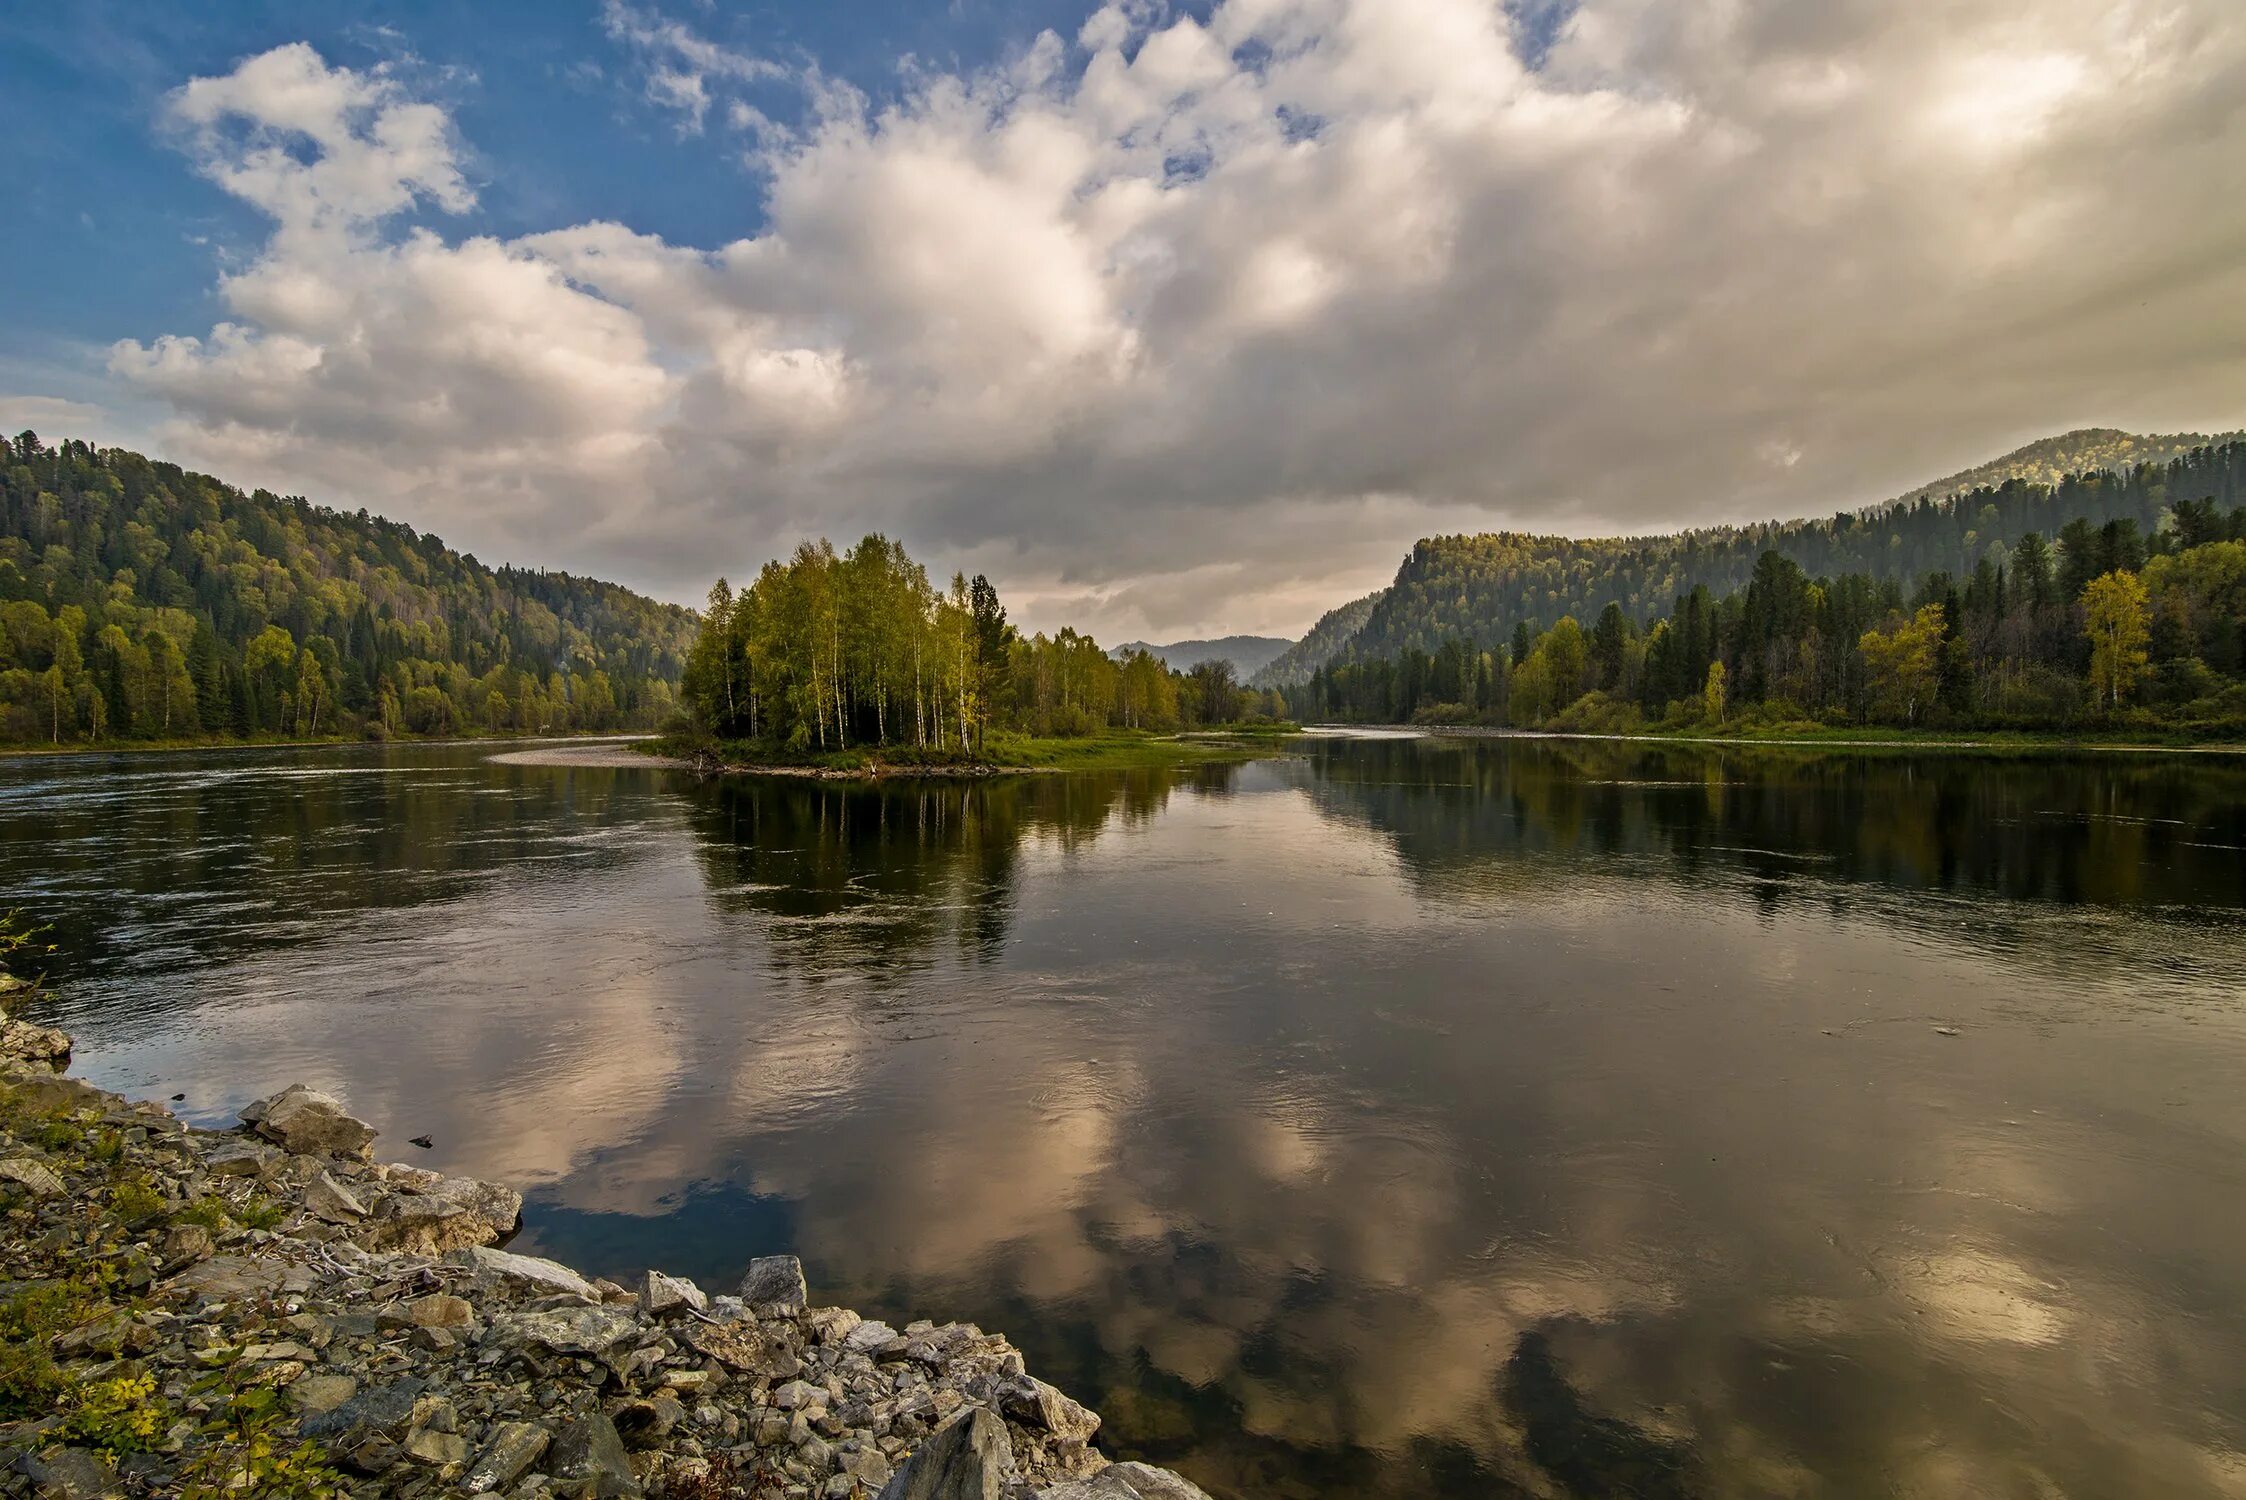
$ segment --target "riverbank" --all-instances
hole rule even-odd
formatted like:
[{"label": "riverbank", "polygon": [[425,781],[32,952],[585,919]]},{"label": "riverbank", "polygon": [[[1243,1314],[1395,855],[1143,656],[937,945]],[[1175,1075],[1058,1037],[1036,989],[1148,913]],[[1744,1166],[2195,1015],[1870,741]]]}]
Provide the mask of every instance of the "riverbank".
[{"label": "riverbank", "polygon": [[1852,729],[1786,730],[1767,733],[1690,730],[1582,731],[1451,725],[1309,725],[1303,732],[1309,736],[1424,737],[1463,739],[1522,739],[1890,752],[1951,752],[1996,755],[2109,754],[2246,756],[2246,742],[2163,742],[2124,737],[2038,735],[2011,731],[1976,733]]},{"label": "riverbank", "polygon": [[547,741],[627,743],[652,737],[648,730],[552,735],[534,732],[436,736],[395,735],[377,738],[362,736],[272,737],[234,737],[163,740],[119,740],[57,744],[0,744],[0,759],[50,759],[89,756],[171,755],[186,752],[216,753],[281,749],[367,748],[386,746],[438,747],[456,745],[503,744]]},{"label": "riverbank", "polygon": [[1075,738],[994,735],[982,758],[959,759],[918,754],[910,750],[873,748],[776,759],[772,746],[659,738],[640,742],[638,752],[655,763],[715,774],[834,780],[927,779],[973,779],[1016,774],[1173,768],[1202,764],[1234,763],[1276,754],[1301,731],[1294,724],[1170,734],[1121,733]]},{"label": "riverbank", "polygon": [[522,1199],[507,1187],[374,1160],[374,1132],[332,1098],[298,1085],[250,1107],[238,1131],[191,1129],[158,1103],[135,1103],[67,1076],[68,1037],[11,1019],[0,1024],[0,1473],[0,1492],[75,1500],[180,1494],[240,1497],[506,1495],[512,1500],[754,1499],[759,1500],[1207,1500],[1167,1470],[1109,1462],[1094,1446],[1100,1417],[1031,1375],[1007,1339],[966,1324],[915,1322],[900,1328],[812,1302],[794,1256],[744,1256],[741,1285],[725,1296],[653,1270],[629,1288],[499,1248],[518,1226]]}]

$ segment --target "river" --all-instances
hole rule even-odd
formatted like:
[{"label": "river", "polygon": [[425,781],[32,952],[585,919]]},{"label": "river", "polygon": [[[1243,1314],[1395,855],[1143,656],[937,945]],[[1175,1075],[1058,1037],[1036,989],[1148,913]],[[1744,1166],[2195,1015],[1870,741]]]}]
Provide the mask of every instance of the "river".
[{"label": "river", "polygon": [[505,764],[466,745],[0,761],[0,882],[59,946],[41,1019],[77,1035],[81,1073],[212,1124],[289,1081],[329,1086],[383,1131],[383,1155],[508,1182],[527,1195],[523,1248],[621,1277],[655,1264],[724,1290],[754,1254],[800,1253],[818,1299],[881,1315],[971,1319],[1011,1335],[1039,1373],[1106,1413],[1109,1451],[1176,1466],[1224,1500],[1414,1496],[2222,1496],[2246,1489],[2246,762],[2199,757],[1987,757],[1400,738],[1320,741],[1247,766],[887,785],[692,779],[660,768]]}]

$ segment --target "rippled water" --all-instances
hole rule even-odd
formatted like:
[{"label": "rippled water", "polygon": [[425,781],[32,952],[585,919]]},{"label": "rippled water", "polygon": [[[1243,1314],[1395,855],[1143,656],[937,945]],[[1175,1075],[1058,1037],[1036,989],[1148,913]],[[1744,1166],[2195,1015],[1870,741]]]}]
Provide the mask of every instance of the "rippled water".
[{"label": "rippled water", "polygon": [[800,1252],[819,1296],[878,1314],[969,1318],[1010,1333],[1042,1372],[1106,1412],[1110,1450],[1176,1464],[1220,1496],[2240,1495],[2246,1478],[2246,767],[2220,759],[1851,758],[1540,741],[1338,741],[1249,767],[941,785],[694,784],[665,771],[495,765],[469,746],[0,763],[0,866],[11,900],[59,924],[52,1019],[79,1035],[83,1072],[211,1120],[298,1078],[338,1088],[398,1152],[527,1190],[526,1247],[621,1276],[654,1262],[722,1286],[756,1253]]}]

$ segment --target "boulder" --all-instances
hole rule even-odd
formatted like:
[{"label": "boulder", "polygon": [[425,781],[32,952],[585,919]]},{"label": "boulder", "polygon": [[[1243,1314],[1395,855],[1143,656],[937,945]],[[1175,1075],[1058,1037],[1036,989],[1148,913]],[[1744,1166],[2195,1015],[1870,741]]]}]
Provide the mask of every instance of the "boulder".
[{"label": "boulder", "polygon": [[843,1345],[847,1351],[871,1356],[878,1353],[891,1344],[899,1342],[900,1336],[887,1324],[874,1320],[862,1320],[844,1336]]},{"label": "boulder", "polygon": [[692,1281],[651,1270],[646,1274],[639,1295],[640,1303],[649,1314],[657,1316],[688,1311],[699,1312],[707,1310],[708,1296]]},{"label": "boulder", "polygon": [[1011,1445],[1003,1422],[986,1408],[975,1406],[940,1429],[898,1470],[881,1493],[881,1500],[1000,1500],[1015,1469]]},{"label": "boulder", "polygon": [[600,1357],[634,1336],[639,1330],[639,1322],[631,1313],[615,1308],[592,1306],[565,1306],[503,1315],[493,1320],[492,1335],[503,1343],[534,1345],[560,1353]]},{"label": "boulder", "polygon": [[72,1039],[62,1031],[11,1019],[0,1023],[0,1058],[13,1063],[47,1067],[59,1067],[68,1061],[72,1050]]},{"label": "boulder", "polygon": [[206,1227],[194,1224],[177,1224],[169,1230],[160,1249],[161,1272],[169,1274],[185,1267],[211,1258],[216,1248],[212,1234]]},{"label": "boulder", "polygon": [[11,1182],[23,1188],[33,1197],[50,1197],[62,1195],[66,1190],[63,1180],[49,1167],[41,1161],[28,1157],[0,1159],[0,1181]]},{"label": "boulder", "polygon": [[478,1246],[468,1246],[449,1252],[444,1257],[448,1264],[465,1266],[476,1272],[479,1280],[487,1278],[501,1285],[530,1290],[542,1294],[563,1294],[577,1296],[590,1303],[600,1300],[592,1284],[573,1270],[555,1261]]},{"label": "boulder", "polygon": [[408,1320],[413,1326],[423,1328],[462,1329],[471,1325],[474,1319],[474,1307],[465,1299],[445,1293],[432,1293],[407,1303],[404,1310]]},{"label": "boulder", "polygon": [[239,1138],[216,1145],[203,1155],[204,1169],[216,1176],[270,1178],[285,1159],[285,1154],[264,1143],[246,1138]]},{"label": "boulder", "polygon": [[1136,1462],[1111,1464],[1087,1480],[1069,1481],[1037,1492],[1037,1500],[1211,1500],[1205,1491],[1172,1472]]},{"label": "boulder", "polygon": [[335,1374],[307,1374],[288,1386],[286,1395],[298,1411],[308,1416],[314,1416],[335,1410],[357,1394],[358,1382],[354,1376]]},{"label": "boulder", "polygon": [[321,1171],[306,1188],[302,1200],[307,1211],[317,1218],[332,1224],[350,1225],[365,1217],[366,1209],[360,1198],[326,1171]]},{"label": "boulder", "polygon": [[99,1454],[84,1449],[60,1448],[41,1454],[26,1454],[18,1463],[19,1470],[30,1480],[33,1493],[43,1500],[103,1500],[124,1494],[115,1471]]},{"label": "boulder", "polygon": [[504,1492],[547,1451],[552,1438],[544,1427],[528,1422],[509,1421],[496,1424],[462,1482],[464,1490],[472,1494]]},{"label": "boulder", "polygon": [[613,1421],[605,1413],[591,1412],[575,1420],[554,1439],[546,1468],[555,1477],[557,1493],[575,1496],[582,1500],[615,1500],[639,1496],[642,1491],[622,1439]]},{"label": "boulder", "polygon": [[371,1127],[347,1114],[338,1099],[299,1083],[244,1109],[240,1117],[260,1135],[300,1155],[366,1158],[376,1133]]},{"label": "boulder", "polygon": [[1024,1375],[1010,1383],[1002,1393],[1001,1404],[1006,1414],[1033,1428],[1040,1428],[1065,1440],[1076,1442],[1089,1441],[1101,1426],[1101,1417],[1047,1383]]},{"label": "boulder", "polygon": [[808,1305],[807,1287],[800,1259],[792,1255],[753,1258],[749,1265],[738,1294],[743,1302],[761,1311],[800,1311]]},{"label": "boulder", "polygon": [[[514,1190],[468,1178],[415,1173],[418,1180],[378,1199],[370,1209],[366,1221],[351,1235],[354,1241],[367,1250],[434,1255],[493,1244],[511,1235],[520,1224],[521,1198]],[[390,1181],[398,1186],[402,1169],[392,1169]]]},{"label": "boulder", "polygon": [[380,1473],[396,1462],[401,1452],[400,1443],[428,1386],[420,1378],[405,1378],[386,1385],[367,1389],[327,1411],[306,1418],[299,1427],[303,1436],[321,1441],[335,1458],[364,1473]]}]

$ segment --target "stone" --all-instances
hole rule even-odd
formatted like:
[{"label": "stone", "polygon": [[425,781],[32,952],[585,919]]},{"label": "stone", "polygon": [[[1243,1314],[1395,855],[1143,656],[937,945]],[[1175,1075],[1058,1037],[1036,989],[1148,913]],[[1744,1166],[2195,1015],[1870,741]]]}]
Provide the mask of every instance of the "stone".
[{"label": "stone", "polygon": [[1136,1462],[1110,1464],[1088,1479],[1065,1482],[1037,1492],[1037,1500],[1211,1500],[1207,1493],[1175,1473]]},{"label": "stone", "polygon": [[269,1178],[284,1156],[270,1146],[249,1138],[237,1138],[213,1147],[202,1159],[206,1171],[218,1176]]},{"label": "stone", "polygon": [[791,1255],[757,1257],[751,1261],[738,1293],[743,1302],[756,1309],[801,1310],[808,1304],[807,1287],[800,1259]]},{"label": "stone", "polygon": [[881,1493],[881,1500],[1000,1500],[1014,1469],[1011,1443],[1002,1420],[986,1408],[975,1406],[937,1431],[893,1476]]},{"label": "stone", "polygon": [[832,1344],[844,1341],[864,1321],[856,1311],[840,1308],[822,1308],[805,1314],[803,1320],[806,1331],[820,1344]]},{"label": "stone", "polygon": [[427,1466],[441,1469],[465,1464],[470,1450],[467,1440],[456,1433],[416,1427],[409,1433],[402,1446],[406,1457]]},{"label": "stone", "polygon": [[689,1416],[684,1405],[674,1397],[659,1395],[650,1399],[628,1402],[614,1409],[612,1419],[628,1448],[639,1449],[655,1447]]},{"label": "stone", "polygon": [[575,1420],[554,1439],[546,1467],[558,1482],[557,1491],[572,1494],[584,1500],[614,1500],[641,1495],[642,1490],[615,1424],[605,1413],[591,1412]]},{"label": "stone", "polygon": [[1100,1416],[1043,1381],[1024,1376],[1010,1383],[1002,1394],[1001,1403],[1004,1412],[1031,1427],[1041,1428],[1065,1440],[1076,1442],[1089,1441],[1101,1426]]},{"label": "stone", "polygon": [[745,1321],[725,1324],[692,1324],[685,1329],[683,1337],[688,1346],[706,1357],[738,1370],[756,1371],[767,1362],[768,1352],[766,1342],[754,1323]]},{"label": "stone", "polygon": [[550,1433],[543,1427],[529,1422],[509,1421],[495,1425],[463,1481],[466,1492],[480,1494],[504,1491],[545,1454],[551,1441]]},{"label": "stone", "polygon": [[321,1171],[305,1189],[302,1200],[308,1212],[326,1222],[342,1225],[350,1225],[363,1218],[367,1210],[360,1198],[326,1171]]},{"label": "stone", "polygon": [[568,1306],[506,1314],[493,1320],[492,1335],[505,1343],[536,1345],[556,1352],[597,1357],[606,1354],[638,1333],[639,1321],[630,1313],[616,1308],[593,1306]]},{"label": "stone", "polygon": [[84,1449],[63,1448],[36,1455],[27,1454],[18,1464],[19,1470],[30,1480],[33,1491],[42,1500],[102,1500],[123,1494],[115,1470],[97,1454]]},{"label": "stone", "polygon": [[366,1158],[377,1131],[346,1113],[339,1099],[299,1083],[242,1110],[241,1118],[263,1137],[303,1156]]},{"label": "stone", "polygon": [[161,1270],[168,1274],[190,1265],[210,1259],[217,1249],[212,1234],[206,1227],[194,1224],[180,1224],[173,1227],[166,1235],[160,1253]]},{"label": "stone", "polygon": [[[227,1254],[213,1256],[178,1273],[167,1283],[169,1287],[203,1297],[226,1300],[267,1295],[278,1291],[291,1282],[291,1268],[238,1255]],[[309,1283],[299,1270],[296,1279]]]},{"label": "stone", "polygon": [[704,1312],[708,1305],[707,1295],[690,1280],[650,1270],[645,1276],[639,1295],[641,1306],[651,1315],[658,1316],[685,1311]]},{"label": "stone", "polygon": [[41,1066],[58,1067],[67,1061],[72,1051],[72,1039],[62,1031],[10,1019],[0,1023],[0,1057],[16,1062]]},{"label": "stone", "polygon": [[590,1282],[569,1268],[550,1260],[477,1246],[454,1250],[443,1257],[448,1264],[464,1266],[503,1285],[531,1290],[541,1294],[566,1294],[580,1297],[590,1304],[599,1300]]},{"label": "stone", "polygon": [[887,1457],[870,1443],[842,1456],[841,1476],[858,1482],[870,1493],[878,1494],[893,1476],[893,1467]]},{"label": "stone", "polygon": [[850,1352],[872,1355],[898,1340],[899,1336],[889,1325],[875,1320],[862,1320],[843,1339],[844,1348]]},{"label": "stone", "polygon": [[465,1299],[445,1293],[435,1293],[414,1300],[406,1305],[405,1312],[410,1323],[416,1327],[430,1329],[458,1329],[470,1326],[474,1320],[474,1307]]},{"label": "stone", "polygon": [[[352,1236],[356,1243],[368,1250],[433,1255],[492,1245],[512,1234],[521,1222],[521,1197],[511,1189],[469,1178],[423,1174],[434,1180],[390,1193],[374,1203],[367,1222]],[[598,1297],[586,1282],[586,1295]],[[396,1183],[399,1169],[393,1169],[392,1182]]]},{"label": "stone", "polygon": [[331,1374],[307,1374],[288,1386],[287,1393],[292,1404],[305,1416],[314,1416],[335,1410],[353,1397],[358,1390],[358,1381],[354,1376]]},{"label": "stone", "polygon": [[419,1378],[411,1377],[365,1390],[332,1409],[305,1419],[299,1427],[303,1436],[320,1440],[338,1460],[365,1473],[380,1473],[396,1462],[401,1452],[398,1440],[403,1435],[428,1384]]},{"label": "stone", "polygon": [[772,1405],[783,1411],[792,1411],[816,1406],[822,1408],[828,1404],[828,1394],[825,1389],[801,1380],[793,1380],[779,1386],[771,1394]]},{"label": "stone", "polygon": [[29,1157],[0,1159],[0,1181],[12,1182],[26,1190],[32,1197],[51,1197],[65,1194],[66,1184],[48,1165]]}]

